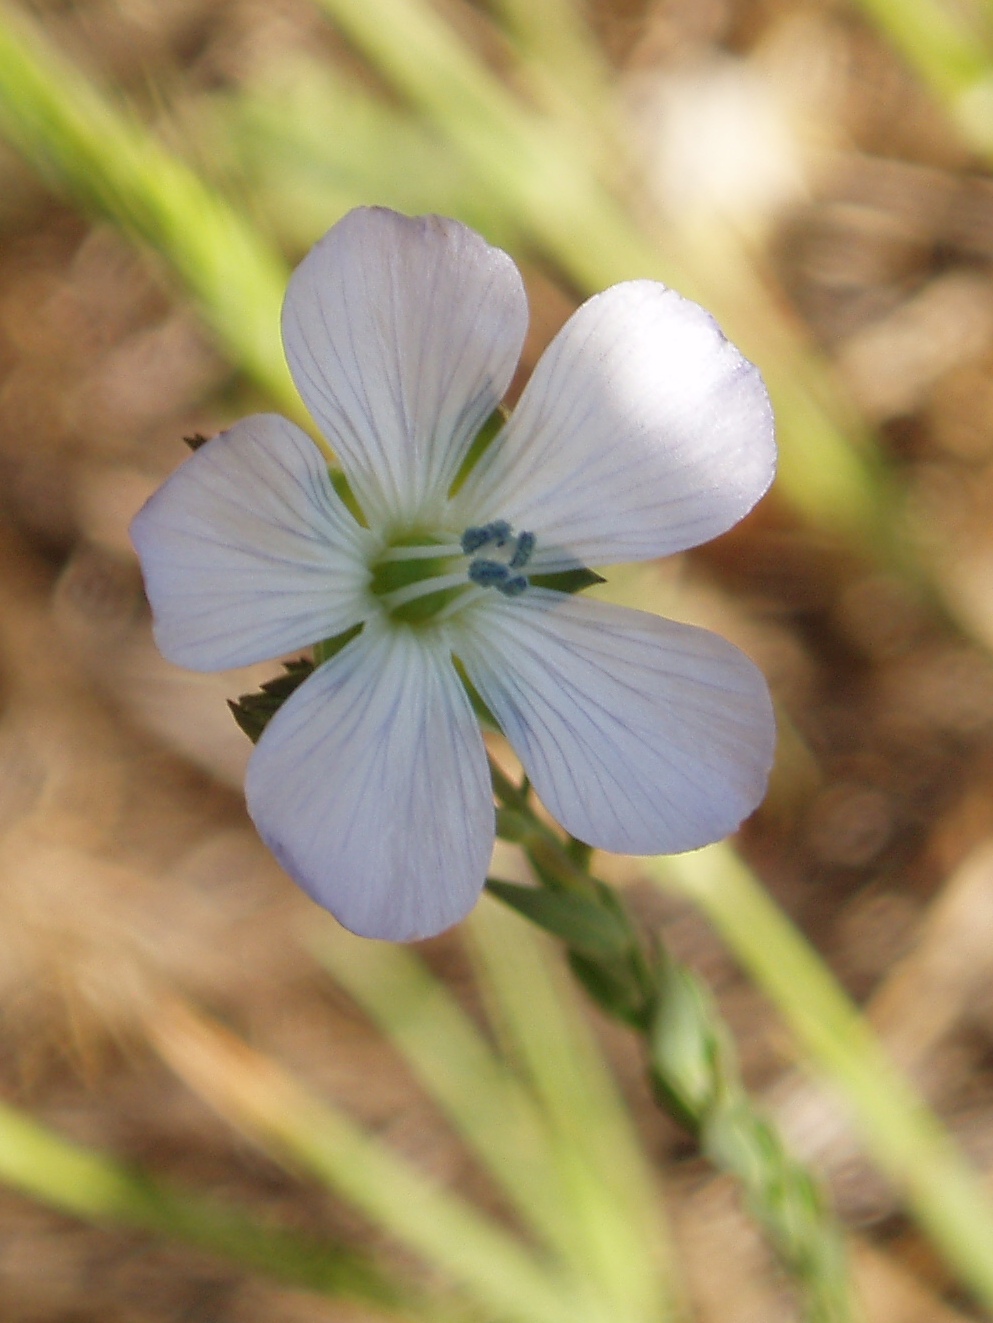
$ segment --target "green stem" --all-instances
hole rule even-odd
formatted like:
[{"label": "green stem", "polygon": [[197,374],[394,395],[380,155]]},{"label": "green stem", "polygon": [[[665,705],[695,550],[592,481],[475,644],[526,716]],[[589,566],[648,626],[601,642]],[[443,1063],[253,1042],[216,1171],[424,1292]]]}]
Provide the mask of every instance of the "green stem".
[{"label": "green stem", "polygon": [[541,884],[541,889],[492,880],[487,887],[500,900],[565,943],[573,972],[604,1011],[635,1029],[645,1040],[650,1078],[659,1104],[697,1138],[703,1152],[720,1168],[733,1174],[742,1186],[750,1210],[763,1227],[774,1250],[803,1293],[807,1323],[845,1323],[853,1317],[843,1237],[815,1180],[789,1153],[769,1121],[754,1108],[742,1084],[731,1040],[714,1004],[695,976],[656,948],[648,950],[616,892],[575,864],[567,847],[537,818],[518,787],[494,768],[495,793],[513,819],[511,838],[524,849]]},{"label": "green stem", "polygon": [[0,1103],[0,1180],[26,1194],[64,1212],[95,1223],[153,1232],[186,1242],[285,1283],[334,1296],[346,1296],[392,1310],[401,1306],[397,1290],[358,1254],[266,1226],[220,1204],[170,1188],[139,1171],[65,1139],[7,1103]]},{"label": "green stem", "polygon": [[993,1309],[993,1208],[978,1176],[971,1170],[940,1123],[895,1068],[873,1033],[820,959],[727,845],[716,845],[692,854],[649,861],[649,871],[663,887],[689,897],[702,908],[739,960],[776,1005],[809,1056],[845,1098],[873,1159],[895,1185],[918,1221],[962,1281],[985,1306]]}]

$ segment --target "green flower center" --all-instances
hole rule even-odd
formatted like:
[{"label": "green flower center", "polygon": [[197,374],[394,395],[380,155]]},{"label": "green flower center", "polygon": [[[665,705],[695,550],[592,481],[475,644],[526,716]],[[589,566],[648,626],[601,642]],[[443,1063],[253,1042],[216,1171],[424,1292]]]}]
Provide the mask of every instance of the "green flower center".
[{"label": "green flower center", "polygon": [[412,625],[436,623],[478,595],[481,589],[491,588],[510,598],[527,590],[528,580],[521,572],[533,553],[536,538],[528,531],[516,535],[506,521],[498,520],[486,525],[467,529],[457,544],[415,531],[398,538],[386,548],[371,568],[370,590],[393,619]]}]

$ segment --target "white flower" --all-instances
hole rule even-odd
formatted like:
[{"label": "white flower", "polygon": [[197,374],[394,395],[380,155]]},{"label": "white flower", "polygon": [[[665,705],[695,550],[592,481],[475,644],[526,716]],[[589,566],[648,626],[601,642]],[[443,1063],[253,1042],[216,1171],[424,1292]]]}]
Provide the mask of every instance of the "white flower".
[{"label": "white flower", "polygon": [[512,415],[460,485],[455,483],[470,447],[510,385],[527,327],[527,296],[511,258],[456,221],[364,209],[349,213],[308,255],[292,277],[282,314],[286,356],[301,395],[338,457],[365,524],[339,498],[321,451],[299,428],[275,415],[250,416],[196,451],[148,502],[132,524],[161,650],[172,662],[201,671],[236,667],[352,634],[295,692],[265,729],[247,769],[246,801],[261,836],[294,879],[354,932],[401,941],[438,933],[470,911],[484,882],[494,838],[494,811],[485,748],[456,660],[510,740],[542,801],[568,831],[594,846],[625,853],[678,852],[702,846],[731,832],[761,799],[772,757],[774,726],[768,692],[759,671],[731,645],[707,631],[553,590],[534,580],[572,568],[662,557],[710,539],[738,521],[770,485],[775,461],[771,409],[760,378],[703,310],[657,283],[633,280],[584,303],[546,350]]}]

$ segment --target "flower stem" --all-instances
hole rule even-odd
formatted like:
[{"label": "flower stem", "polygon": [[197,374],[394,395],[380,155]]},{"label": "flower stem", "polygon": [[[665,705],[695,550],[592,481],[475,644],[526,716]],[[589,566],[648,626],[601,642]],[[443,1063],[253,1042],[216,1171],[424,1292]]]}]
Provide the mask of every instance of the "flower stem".
[{"label": "flower stem", "polygon": [[660,1106],[695,1135],[704,1153],[720,1168],[733,1174],[741,1183],[750,1210],[762,1226],[781,1263],[802,1290],[808,1323],[846,1323],[853,1315],[843,1236],[815,1180],[787,1151],[777,1132],[752,1104],[742,1084],[731,1039],[709,994],[691,971],[674,963],[660,948],[647,946],[615,892],[579,866],[553,832],[537,819],[520,790],[494,766],[494,789],[501,806],[498,830],[523,847],[543,889],[489,881],[490,892],[565,942],[573,972],[605,1012],[635,1028],[645,1040],[649,1078]]}]

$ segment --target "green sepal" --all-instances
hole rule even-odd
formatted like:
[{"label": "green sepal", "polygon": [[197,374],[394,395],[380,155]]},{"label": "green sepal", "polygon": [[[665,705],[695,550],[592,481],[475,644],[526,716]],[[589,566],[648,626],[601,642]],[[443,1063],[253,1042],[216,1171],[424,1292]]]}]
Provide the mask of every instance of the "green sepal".
[{"label": "green sepal", "polygon": [[692,1131],[698,1131],[701,1116],[708,1115],[717,1102],[714,1083],[722,1077],[722,1059],[727,1048],[716,1032],[712,1004],[698,979],[689,971],[659,952],[655,972],[656,993],[648,1034],[650,1077],[656,1094],[674,1117]]},{"label": "green sepal", "polygon": [[235,701],[229,700],[228,705],[237,724],[253,743],[257,743],[268,723],[286,700],[315,670],[315,663],[307,658],[299,658],[284,664],[285,673],[261,685],[258,691],[242,695]]},{"label": "green sepal", "polygon": [[236,701],[228,700],[228,705],[239,727],[255,744],[278,710],[292,694],[318,667],[338,653],[361,632],[363,626],[361,622],[331,639],[321,641],[314,646],[314,661],[304,656],[283,664],[285,673],[262,684],[257,692],[241,695]]},{"label": "green sepal", "polygon": [[331,639],[321,641],[314,646],[314,655],[315,663],[319,666],[334,657],[349,643],[361,633],[363,626],[361,622]]},{"label": "green sepal", "polygon": [[595,902],[577,894],[550,890],[488,878],[486,888],[505,903],[542,928],[565,941],[571,950],[589,955],[595,959],[611,959],[620,955],[627,949],[630,939],[623,922]]},{"label": "green sepal", "polygon": [[358,524],[363,527],[368,527],[368,523],[364,513],[344,473],[341,469],[328,465],[328,471],[332,485],[336,493]]},{"label": "green sepal", "polygon": [[469,699],[475,715],[483,729],[502,734],[501,728],[490,710],[481,697],[469,678],[464,666],[459,658],[453,658],[456,671]]},{"label": "green sepal", "polygon": [[574,568],[553,573],[529,575],[529,583],[533,586],[569,594],[574,594],[592,586],[606,582],[605,578],[587,567],[579,566]]},{"label": "green sepal", "polygon": [[208,442],[209,438],[201,433],[197,432],[183,437],[183,440],[190,450],[194,452],[200,448]]},{"label": "green sepal", "polygon": [[566,845],[566,852],[573,864],[579,869],[588,873],[594,848],[588,844],[570,836]]}]

